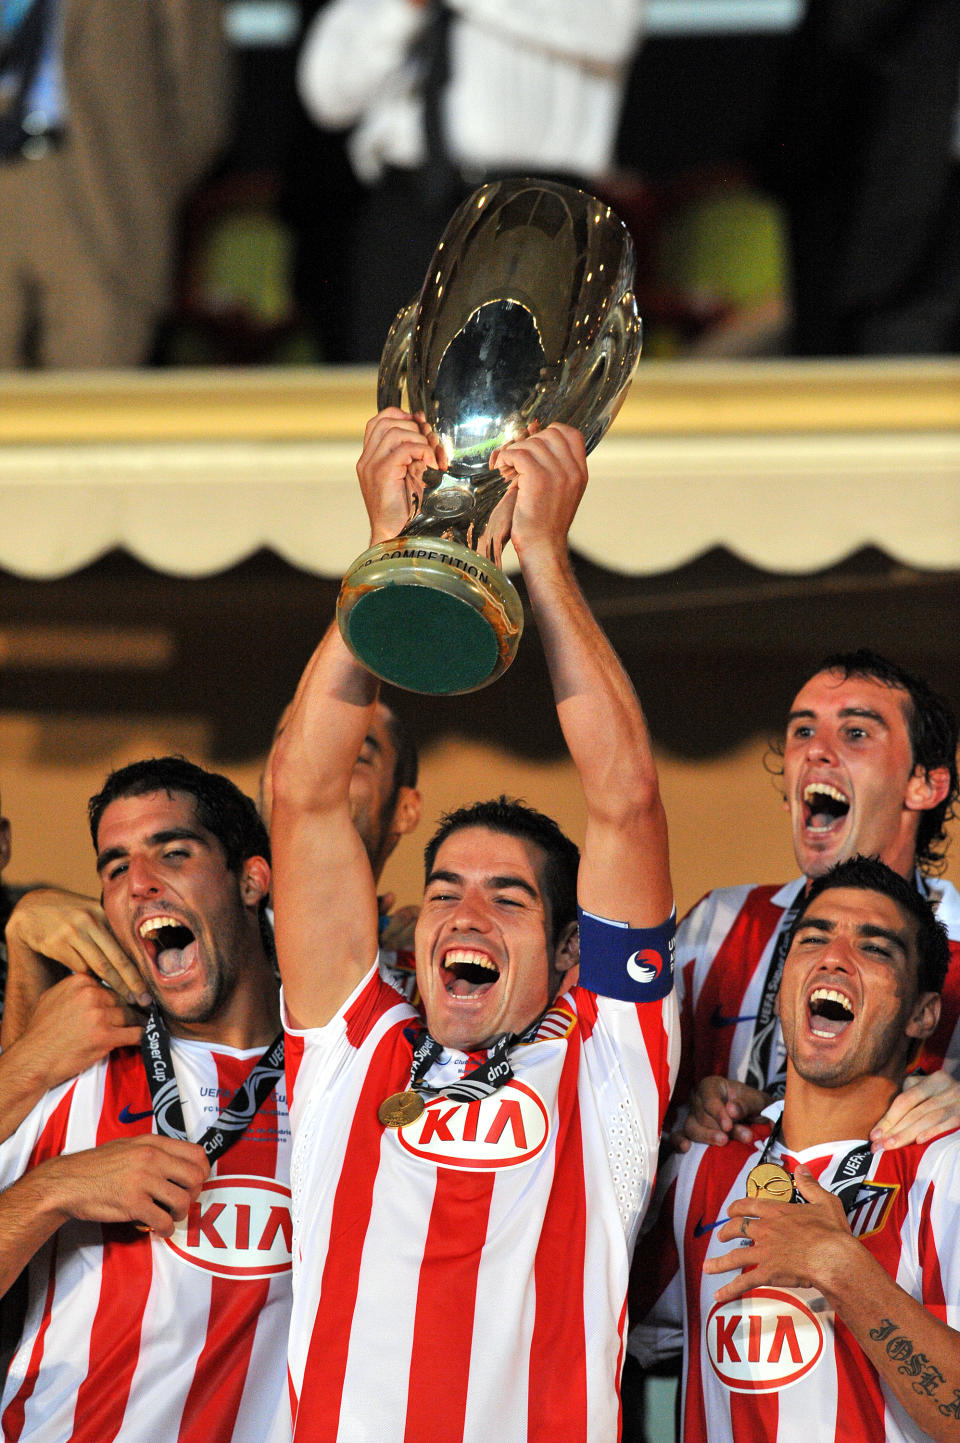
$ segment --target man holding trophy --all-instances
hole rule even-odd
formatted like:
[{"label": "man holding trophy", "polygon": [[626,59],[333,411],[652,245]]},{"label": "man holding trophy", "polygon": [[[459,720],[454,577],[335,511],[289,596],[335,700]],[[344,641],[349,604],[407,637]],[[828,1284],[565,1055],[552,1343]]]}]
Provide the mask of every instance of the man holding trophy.
[{"label": "man holding trophy", "polygon": [[[673,913],[666,826],[646,724],[633,687],[576,585],[567,549],[568,532],[588,478],[582,431],[557,421],[507,438],[487,452],[548,663],[559,719],[583,788],[587,822],[582,856],[549,818],[502,797],[446,816],[426,852],[426,886],[414,944],[423,1018],[378,977],[376,885],[349,815],[349,780],[364,743],[379,684],[332,625],[308,664],[275,755],[273,834],[276,940],[283,981],[293,1153],[296,1277],[289,1364],[295,1439],[331,1440],[579,1440],[602,1443],[617,1436],[630,1253],[652,1187],[661,1124],[677,1059],[677,1016],[672,990]],[[423,475],[450,466],[456,447],[437,424],[391,405],[369,422],[358,470],[371,525],[371,550],[405,551],[396,543]]]}]

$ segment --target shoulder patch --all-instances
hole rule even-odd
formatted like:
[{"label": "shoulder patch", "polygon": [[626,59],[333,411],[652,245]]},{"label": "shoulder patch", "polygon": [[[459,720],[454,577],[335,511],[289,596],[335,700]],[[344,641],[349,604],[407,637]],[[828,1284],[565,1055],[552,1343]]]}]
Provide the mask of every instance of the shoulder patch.
[{"label": "shoulder patch", "polygon": [[897,1183],[885,1184],[866,1182],[861,1185],[852,1208],[847,1215],[847,1219],[854,1236],[861,1239],[876,1234],[886,1225],[894,1199],[901,1186]]},{"label": "shoulder patch", "polygon": [[547,1040],[558,1040],[570,1035],[576,1025],[577,1018],[575,1010],[569,1002],[562,998],[548,1009],[541,1019],[534,1036],[524,1045]]}]

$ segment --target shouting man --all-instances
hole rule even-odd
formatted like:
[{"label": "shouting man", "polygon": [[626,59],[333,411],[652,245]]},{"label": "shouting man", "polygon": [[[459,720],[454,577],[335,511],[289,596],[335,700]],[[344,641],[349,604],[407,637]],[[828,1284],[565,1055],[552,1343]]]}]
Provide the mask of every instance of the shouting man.
[{"label": "shouting man", "polygon": [[[269,841],[253,804],[227,780],[175,756],[132,764],[112,774],[89,808],[109,943],[136,972],[129,985],[151,1000],[145,1027],[132,1029],[121,1014],[109,1025],[118,1048],[45,1095],[0,1150],[0,1280],[5,1288],[30,1259],[27,1322],[3,1392],[3,1439],[38,1437],[53,1443],[238,1443],[287,1437],[285,1360],[290,1301],[291,1235],[287,1122],[278,995],[260,916],[270,886]],[[29,946],[15,910],[10,949],[10,971],[46,972],[48,955]],[[102,988],[82,975],[60,983],[69,998]],[[44,894],[29,894],[20,905],[34,922]]]},{"label": "shouting man", "polygon": [[[581,779],[587,816],[583,858],[549,818],[504,799],[464,808],[445,819],[426,852],[426,888],[415,935],[416,973],[427,1025],[377,974],[377,896],[370,864],[350,823],[349,779],[378,689],[331,628],[306,669],[274,762],[275,932],[284,990],[298,1250],[290,1356],[295,1438],[308,1441],[499,1438],[504,1443],[564,1438],[603,1443],[617,1435],[629,1256],[655,1173],[658,1127],[668,1099],[677,1028],[671,986],[672,901],[665,822],[646,725],[633,689],[575,585],[566,537],[587,479],[583,442],[576,430],[557,425],[503,448],[496,463],[512,486],[514,542],[550,668],[561,726]],[[392,408],[369,423],[358,469],[376,542],[397,534],[405,518],[404,482],[409,470],[438,462],[417,420]]]},{"label": "shouting man", "polygon": [[777,1002],[788,1058],[784,1101],[767,1107],[747,1142],[734,1138],[722,1149],[699,1144],[670,1160],[661,1178],[662,1206],[657,1223],[639,1245],[631,1299],[631,1348],[645,1364],[684,1341],[683,1443],[777,1443],[802,1437],[810,1443],[899,1443],[956,1438],[960,1416],[960,1257],[956,1238],[960,1134],[874,1153],[870,1133],[897,1093],[913,1055],[935,1031],[949,955],[945,931],[916,887],[875,859],[853,858],[813,882],[794,923]]}]

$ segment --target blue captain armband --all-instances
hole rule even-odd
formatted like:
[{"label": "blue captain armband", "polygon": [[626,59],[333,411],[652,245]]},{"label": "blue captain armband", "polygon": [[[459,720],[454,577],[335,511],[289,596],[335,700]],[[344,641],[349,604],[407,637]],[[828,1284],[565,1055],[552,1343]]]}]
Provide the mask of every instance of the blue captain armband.
[{"label": "blue captain armband", "polygon": [[635,1003],[661,1000],[670,994],[673,985],[676,920],[675,908],[668,921],[651,928],[632,929],[624,923],[612,922],[578,908],[580,947],[579,985],[602,996]]}]

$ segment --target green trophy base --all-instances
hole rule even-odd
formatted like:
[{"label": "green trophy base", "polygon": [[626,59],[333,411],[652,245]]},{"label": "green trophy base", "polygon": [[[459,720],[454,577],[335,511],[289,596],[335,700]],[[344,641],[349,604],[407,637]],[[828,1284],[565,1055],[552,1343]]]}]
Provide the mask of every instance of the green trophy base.
[{"label": "green trophy base", "polygon": [[401,537],[372,547],[356,560],[344,577],[337,608],[339,628],[346,644],[361,663],[380,678],[403,689],[429,694],[456,694],[480,689],[500,676],[513,660],[522,630],[524,612],[516,589],[493,564],[456,542],[432,538]]}]

